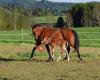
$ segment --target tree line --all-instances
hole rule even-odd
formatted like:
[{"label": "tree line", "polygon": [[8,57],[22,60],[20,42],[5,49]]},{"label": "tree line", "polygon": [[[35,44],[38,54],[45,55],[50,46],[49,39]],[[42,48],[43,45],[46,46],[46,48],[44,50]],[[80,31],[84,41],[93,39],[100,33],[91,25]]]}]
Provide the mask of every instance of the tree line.
[{"label": "tree line", "polygon": [[96,26],[100,27],[100,3],[94,2],[90,3],[83,3],[77,4],[72,7],[71,8],[68,12],[67,15],[68,16],[67,21],[69,25],[77,27],[98,27]]},{"label": "tree line", "polygon": [[[50,9],[46,10],[48,9],[42,8],[33,9],[29,8],[24,8],[12,6],[0,6],[0,30],[12,30],[21,29],[22,27],[25,28],[30,28],[30,25],[35,24],[35,20],[34,22],[36,15],[37,17],[40,16],[51,16],[55,15],[57,11],[55,11],[55,13]],[[100,3],[96,3],[97,2],[93,3],[85,3],[77,4],[73,5],[67,12],[66,10],[62,12],[61,10],[60,10],[62,14],[60,15],[61,14],[56,14],[59,16],[64,15],[66,16],[66,20],[65,22],[63,21],[65,23],[69,26],[82,27],[95,27],[100,26]],[[60,23],[59,25],[55,25],[59,27]],[[58,20],[57,22],[59,22]],[[62,22],[61,24],[63,24]]]},{"label": "tree line", "polygon": [[24,28],[29,28],[31,24],[34,24],[35,23],[35,19],[36,17],[45,16],[55,16],[62,15],[66,15],[67,11],[71,4],[72,5],[74,4],[70,3],[64,3],[50,2],[46,0],[37,1],[35,0],[7,0],[9,1],[5,0],[0,0],[0,30],[12,30],[12,29],[14,30],[19,29],[23,27]]}]

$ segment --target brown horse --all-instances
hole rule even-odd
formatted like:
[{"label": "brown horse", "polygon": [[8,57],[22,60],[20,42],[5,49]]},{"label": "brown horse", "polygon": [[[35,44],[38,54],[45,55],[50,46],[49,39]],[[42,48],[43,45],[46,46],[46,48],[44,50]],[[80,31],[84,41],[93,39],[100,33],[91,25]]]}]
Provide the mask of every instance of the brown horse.
[{"label": "brown horse", "polygon": [[[63,56],[63,51],[65,51],[67,55],[66,47],[65,49],[66,43],[66,41],[64,40],[62,35],[59,29],[56,29],[44,27],[41,25],[37,24],[37,25],[32,26],[32,31],[35,37],[36,42],[35,46],[32,51],[32,52],[30,60],[33,56],[34,54],[34,51],[39,47],[37,46],[41,45],[43,42],[45,46],[47,50],[49,55],[49,59],[47,60],[54,60],[54,54],[55,46],[58,46],[58,44],[61,48],[61,53]],[[49,42],[48,43],[44,43],[43,41],[45,41],[43,40],[47,38],[49,38]],[[49,44],[51,48],[51,53],[50,51]],[[68,58],[68,63],[69,61],[69,56]]]},{"label": "brown horse", "polygon": [[[64,57],[68,59],[69,62],[69,57],[68,53],[69,55],[70,49],[69,45],[73,47],[77,52],[79,58],[81,61],[79,50],[79,39],[77,34],[74,30],[66,28],[59,29],[55,29],[40,27],[43,25],[36,25],[32,27],[32,31],[35,37],[36,42],[35,47],[34,46],[31,56],[30,60],[33,56],[34,52],[37,47],[38,49],[38,46],[42,44],[43,43],[44,43],[47,49],[49,56],[49,60],[52,59],[53,61],[54,57],[54,50],[56,45],[60,45],[62,51],[60,52],[63,53],[63,49],[66,53],[66,57]],[[68,55],[67,53],[65,47],[65,43],[66,43],[70,44],[68,45],[67,46]],[[51,47],[51,55],[50,53],[49,44]]]}]

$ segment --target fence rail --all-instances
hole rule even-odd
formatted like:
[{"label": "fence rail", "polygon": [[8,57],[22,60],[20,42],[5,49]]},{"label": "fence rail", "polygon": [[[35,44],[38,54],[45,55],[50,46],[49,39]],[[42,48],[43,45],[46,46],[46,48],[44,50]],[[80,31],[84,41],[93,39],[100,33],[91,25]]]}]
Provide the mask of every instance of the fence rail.
[{"label": "fence rail", "polygon": [[[12,43],[12,42],[16,42],[16,43],[35,43],[34,38],[32,38],[32,35],[23,31],[23,28],[21,32],[17,34],[17,33],[9,33],[7,34],[7,33],[0,34],[0,37],[3,36],[6,36],[2,38],[0,38],[0,42],[11,42]],[[91,41],[94,42],[94,43],[84,43],[84,44],[80,44],[84,46],[95,46],[97,45],[100,46],[100,37],[94,39],[92,37],[88,39],[88,38],[80,38],[80,41],[87,41],[87,42],[90,42]],[[86,34],[87,35],[87,34],[98,34],[99,36],[100,32],[78,32],[78,34]],[[8,38],[6,37],[7,35],[8,37],[16,37],[15,39],[14,38],[12,39],[12,38]],[[31,39],[27,38],[27,35],[28,37],[31,37]],[[95,43],[96,41],[98,41],[98,43]],[[25,38],[27,38],[26,40]],[[26,36],[26,37],[25,36]],[[95,41],[95,42],[94,42]]]}]

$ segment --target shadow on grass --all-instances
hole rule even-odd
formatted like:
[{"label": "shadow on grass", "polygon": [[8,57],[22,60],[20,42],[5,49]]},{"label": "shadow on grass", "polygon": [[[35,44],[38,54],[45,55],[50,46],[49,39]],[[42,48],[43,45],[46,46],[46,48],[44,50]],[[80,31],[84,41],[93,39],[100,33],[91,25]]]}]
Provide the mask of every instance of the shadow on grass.
[{"label": "shadow on grass", "polygon": [[[52,61],[48,61],[47,59],[37,59],[39,58],[35,59],[35,58],[31,60],[29,59],[20,59],[8,58],[0,57],[0,61],[3,62],[1,61],[7,62],[14,61],[18,61],[31,62],[58,62],[56,60]],[[86,62],[85,59],[81,59],[83,60],[70,60],[70,62],[74,62],[72,61],[84,63]],[[67,63],[67,60],[60,60],[62,61],[66,61]]]},{"label": "shadow on grass", "polygon": [[0,80],[14,80],[12,79],[7,78],[5,77],[1,77],[0,75]]},{"label": "shadow on grass", "polygon": [[15,61],[23,61],[27,62],[25,61],[30,62],[51,62],[47,60],[35,59],[31,60],[27,59],[17,59],[5,58],[0,57],[0,61],[6,61],[4,62]]},{"label": "shadow on grass", "polygon": [[0,57],[0,61],[15,61],[15,59],[3,58]]},{"label": "shadow on grass", "polygon": [[0,57],[0,61],[28,61],[28,59],[17,59],[5,58]]}]

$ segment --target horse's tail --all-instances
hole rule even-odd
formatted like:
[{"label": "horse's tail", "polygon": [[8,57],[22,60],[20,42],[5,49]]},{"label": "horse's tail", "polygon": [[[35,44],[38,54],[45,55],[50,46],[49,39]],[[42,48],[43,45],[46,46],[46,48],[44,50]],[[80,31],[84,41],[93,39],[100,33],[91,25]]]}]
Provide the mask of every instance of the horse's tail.
[{"label": "horse's tail", "polygon": [[74,47],[75,49],[79,49],[80,43],[78,35],[75,30],[72,30],[72,31],[74,34]]}]

